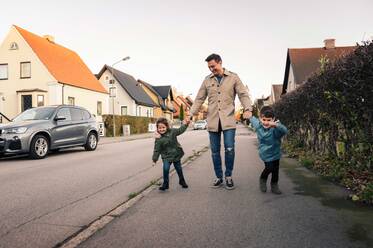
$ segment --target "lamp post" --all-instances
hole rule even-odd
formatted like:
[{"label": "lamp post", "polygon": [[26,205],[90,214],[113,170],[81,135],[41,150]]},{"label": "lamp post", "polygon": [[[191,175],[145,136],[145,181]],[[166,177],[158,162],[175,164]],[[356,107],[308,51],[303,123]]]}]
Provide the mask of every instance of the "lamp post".
[{"label": "lamp post", "polygon": [[119,63],[123,61],[129,60],[130,58],[131,57],[127,56],[112,64],[111,68],[112,80],[111,80],[108,82],[112,85],[109,88],[110,96],[112,99],[112,105],[113,117],[112,115],[113,123],[113,137],[115,137],[116,126],[115,123],[115,110],[114,108],[115,104],[115,100],[116,94],[115,96],[115,91],[114,91],[116,87],[114,86],[115,82],[115,78],[114,73],[115,71],[114,66]]}]

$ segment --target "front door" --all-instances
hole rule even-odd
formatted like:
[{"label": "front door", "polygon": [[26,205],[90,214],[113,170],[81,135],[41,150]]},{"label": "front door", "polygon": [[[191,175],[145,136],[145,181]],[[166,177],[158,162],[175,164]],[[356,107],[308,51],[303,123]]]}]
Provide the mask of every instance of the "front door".
[{"label": "front door", "polygon": [[21,108],[22,112],[28,109],[32,108],[32,95],[22,95],[21,98]]}]

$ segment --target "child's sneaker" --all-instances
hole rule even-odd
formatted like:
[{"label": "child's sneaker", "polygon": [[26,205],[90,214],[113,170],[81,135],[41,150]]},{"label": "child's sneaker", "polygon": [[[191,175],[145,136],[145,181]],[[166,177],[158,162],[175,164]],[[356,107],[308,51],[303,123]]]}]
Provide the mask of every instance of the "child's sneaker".
[{"label": "child's sneaker", "polygon": [[188,188],[188,186],[185,181],[186,180],[180,180],[179,183],[182,187],[183,188]]},{"label": "child's sneaker", "polygon": [[169,187],[168,183],[163,183],[162,186],[159,187],[159,190],[164,191],[168,189],[169,189]]},{"label": "child's sneaker", "polygon": [[223,184],[223,179],[221,178],[216,178],[216,180],[215,178],[211,187],[216,188],[221,187]]},{"label": "child's sneaker", "polygon": [[267,190],[267,180],[260,178],[259,181],[259,187],[261,191],[261,192],[265,193]]},{"label": "child's sneaker", "polygon": [[235,188],[232,177],[226,177],[226,183],[225,188],[229,190],[231,190]]},{"label": "child's sneaker", "polygon": [[282,192],[281,192],[277,183],[271,183],[271,192],[275,194],[282,194]]}]

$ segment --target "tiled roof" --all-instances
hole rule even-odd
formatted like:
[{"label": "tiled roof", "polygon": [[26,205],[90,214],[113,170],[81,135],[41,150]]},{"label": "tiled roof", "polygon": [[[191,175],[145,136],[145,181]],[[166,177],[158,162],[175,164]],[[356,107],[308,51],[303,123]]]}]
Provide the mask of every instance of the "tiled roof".
[{"label": "tiled roof", "polygon": [[332,62],[343,55],[347,54],[351,52],[357,48],[354,46],[347,47],[337,47],[329,49],[321,48],[316,48],[294,49],[289,49],[290,61],[293,67],[295,79],[297,83],[301,83],[305,81],[313,72],[317,71],[320,67],[320,63],[319,61],[322,56],[324,56]]},{"label": "tiled roof", "polygon": [[343,47],[339,47],[331,48],[326,49],[325,47],[317,48],[297,48],[295,49],[289,48],[287,54],[285,73],[283,85],[283,89],[282,93],[286,93],[287,86],[290,69],[290,65],[292,66],[296,84],[300,84],[307,80],[308,77],[310,76],[320,68],[320,58],[324,57],[330,61],[328,62],[333,62],[337,59],[344,55],[348,54],[352,52],[356,49],[356,46],[347,46]]},{"label": "tiled roof", "polygon": [[172,86],[168,85],[166,86],[155,86],[153,87],[159,94],[163,99],[166,99],[170,93],[171,87]]},{"label": "tiled roof", "polygon": [[111,73],[114,72],[114,76],[115,78],[126,92],[129,94],[132,99],[134,99],[137,104],[152,107],[156,106],[156,105],[150,97],[139,84],[134,77],[130,75],[106,65],[101,69],[101,70],[99,74],[98,73],[99,79],[105,71],[105,70],[109,70]]},{"label": "tiled roof", "polygon": [[108,93],[79,56],[78,54],[71,50],[30,32],[17,26],[14,26],[16,29],[30,46],[35,53],[48,70],[57,81],[64,84],[99,92]]}]

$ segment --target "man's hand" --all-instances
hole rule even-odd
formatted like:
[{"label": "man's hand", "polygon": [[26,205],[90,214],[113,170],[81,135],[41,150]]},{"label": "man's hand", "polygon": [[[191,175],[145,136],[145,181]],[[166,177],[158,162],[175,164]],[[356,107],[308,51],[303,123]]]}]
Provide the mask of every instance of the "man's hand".
[{"label": "man's hand", "polygon": [[243,114],[243,119],[250,119],[248,118],[252,117],[252,112],[247,110],[247,112],[246,110]]},{"label": "man's hand", "polygon": [[155,166],[157,162],[155,161],[156,162],[152,161],[152,166],[154,167]]}]

